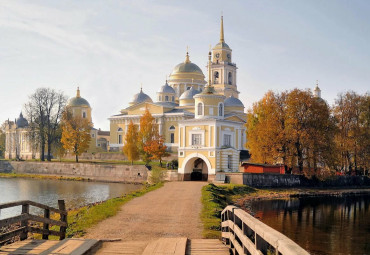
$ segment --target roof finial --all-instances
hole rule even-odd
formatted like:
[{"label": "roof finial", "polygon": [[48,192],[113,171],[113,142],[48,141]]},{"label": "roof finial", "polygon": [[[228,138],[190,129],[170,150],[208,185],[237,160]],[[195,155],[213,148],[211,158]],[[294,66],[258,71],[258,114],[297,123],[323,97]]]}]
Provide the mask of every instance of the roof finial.
[{"label": "roof finial", "polygon": [[77,93],[76,97],[78,97],[79,99],[80,95],[80,90],[78,86],[77,88]]},{"label": "roof finial", "polygon": [[319,82],[320,81],[316,80],[316,86],[318,87]]},{"label": "roof finial", "polygon": [[223,16],[221,16],[221,25],[220,38],[220,42],[224,42],[224,35],[223,20]]},{"label": "roof finial", "polygon": [[140,92],[142,92],[142,87],[143,87],[141,82],[140,85]]},{"label": "roof finial", "polygon": [[187,49],[185,63],[190,63],[189,54],[189,48],[187,45]]}]

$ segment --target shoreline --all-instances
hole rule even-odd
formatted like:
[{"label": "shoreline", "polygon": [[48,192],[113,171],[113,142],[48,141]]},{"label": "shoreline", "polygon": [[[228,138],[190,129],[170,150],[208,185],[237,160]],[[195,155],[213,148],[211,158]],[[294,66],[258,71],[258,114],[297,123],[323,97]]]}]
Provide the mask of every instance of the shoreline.
[{"label": "shoreline", "polygon": [[80,177],[69,175],[65,175],[43,174],[39,174],[17,173],[6,173],[0,172],[0,178],[15,178],[36,179],[57,180],[69,181],[73,181],[92,182],[113,183],[132,184],[141,185],[145,184],[145,182],[141,182],[123,181],[117,180],[101,179],[94,177]]},{"label": "shoreline", "polygon": [[370,187],[345,187],[341,188],[335,187],[337,188],[325,188],[327,189],[319,188],[296,189],[288,190],[290,189],[278,190],[265,190],[261,189],[256,191],[255,193],[247,194],[243,196],[234,197],[233,200],[234,204],[247,212],[253,216],[256,214],[251,210],[251,202],[259,200],[273,200],[297,198],[322,197],[338,197],[358,195],[365,195],[370,194]]}]

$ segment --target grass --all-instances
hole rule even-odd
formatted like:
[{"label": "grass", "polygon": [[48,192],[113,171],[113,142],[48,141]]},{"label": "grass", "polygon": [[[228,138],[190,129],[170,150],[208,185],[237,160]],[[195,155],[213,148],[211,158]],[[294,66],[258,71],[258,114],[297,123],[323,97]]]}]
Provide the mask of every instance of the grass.
[{"label": "grass", "polygon": [[247,186],[243,185],[235,185],[231,184],[227,185],[221,185],[217,186],[213,184],[208,184],[202,188],[202,194],[201,201],[203,206],[201,213],[201,220],[203,224],[203,238],[213,239],[221,237],[221,213],[224,208],[228,205],[233,204],[233,200],[241,196],[257,192],[257,190]]},{"label": "grass", "polygon": [[[92,205],[86,206],[73,210],[68,211],[68,227],[66,233],[66,238],[78,237],[82,237],[86,232],[90,228],[102,221],[117,214],[121,207],[121,206],[135,198],[142,196],[147,193],[151,191],[155,190],[163,186],[163,183],[159,183],[152,185],[145,185],[142,189],[135,191],[129,193],[117,198],[113,198],[103,202]],[[59,214],[55,214],[51,215],[51,219],[59,219]],[[33,234],[33,238],[37,239],[41,239],[41,235],[37,234]],[[49,229],[59,231],[59,227],[53,226]],[[51,236],[48,238],[51,240],[58,240],[57,237]]]},{"label": "grass", "polygon": [[85,178],[79,177],[71,177],[63,176],[47,175],[29,174],[11,173],[0,173],[0,178],[22,178],[41,179],[46,179],[61,180],[80,181],[88,181],[90,180]]}]

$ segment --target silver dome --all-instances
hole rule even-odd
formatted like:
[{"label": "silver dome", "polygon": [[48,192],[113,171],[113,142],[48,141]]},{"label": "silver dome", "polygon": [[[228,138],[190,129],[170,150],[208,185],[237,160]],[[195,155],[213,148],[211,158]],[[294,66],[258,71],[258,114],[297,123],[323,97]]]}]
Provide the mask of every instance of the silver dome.
[{"label": "silver dome", "polygon": [[132,100],[131,102],[132,104],[136,104],[144,102],[153,102],[151,98],[146,94],[142,92],[142,88],[140,91],[140,92],[134,95]]},{"label": "silver dome", "polygon": [[198,94],[201,92],[197,90],[192,87],[190,89],[185,91],[186,92],[183,92],[179,99],[181,100],[186,99],[193,99],[194,95]]},{"label": "silver dome", "polygon": [[20,113],[20,115],[18,119],[16,121],[16,127],[19,128],[23,128],[28,126],[29,125],[27,119],[24,118],[22,113]]},{"label": "silver dome", "polygon": [[68,102],[68,106],[76,107],[79,106],[86,106],[90,107],[90,106],[89,102],[85,99],[81,97],[75,97],[71,98]]},{"label": "silver dome", "polygon": [[175,94],[175,90],[170,86],[168,84],[166,80],[166,84],[162,86],[161,87],[158,92],[159,93],[168,93]]},{"label": "silver dome", "polygon": [[227,98],[226,98],[224,102],[225,107],[228,106],[244,107],[244,105],[239,99],[234,97],[235,96],[231,96]]}]

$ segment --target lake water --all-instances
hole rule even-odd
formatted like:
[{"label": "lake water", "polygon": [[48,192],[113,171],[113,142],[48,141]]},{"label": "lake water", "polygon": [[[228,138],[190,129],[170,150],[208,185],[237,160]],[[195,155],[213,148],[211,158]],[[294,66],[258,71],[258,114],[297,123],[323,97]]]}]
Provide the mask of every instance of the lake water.
[{"label": "lake water", "polygon": [[296,198],[285,200],[265,200],[255,201],[251,203],[251,209],[255,216],[268,225],[289,237],[312,254],[359,255],[370,254],[370,194],[365,195],[355,195],[339,197],[316,197]]},{"label": "lake water", "polygon": [[[66,208],[77,208],[92,203],[109,199],[110,198],[117,197],[137,189],[141,189],[141,185],[117,183],[89,182],[58,180],[48,180],[20,178],[0,178],[0,203],[22,200],[30,200],[52,206],[57,208],[57,199],[64,199],[66,204]],[[0,210],[0,218],[6,218],[21,213],[21,206],[12,208]],[[35,211],[32,206],[30,211],[36,213],[39,211]]]}]

